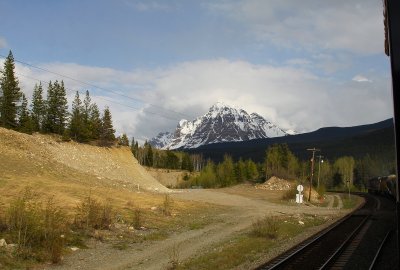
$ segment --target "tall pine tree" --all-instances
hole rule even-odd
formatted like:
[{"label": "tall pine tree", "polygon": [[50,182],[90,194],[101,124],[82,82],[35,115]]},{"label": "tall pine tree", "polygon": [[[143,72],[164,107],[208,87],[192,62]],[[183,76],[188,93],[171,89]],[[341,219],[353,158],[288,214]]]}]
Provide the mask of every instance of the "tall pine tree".
[{"label": "tall pine tree", "polygon": [[31,117],[30,116],[28,108],[28,102],[24,94],[22,94],[22,104],[19,111],[18,124],[18,130],[25,133],[30,134],[32,133]]},{"label": "tall pine tree", "polygon": [[68,129],[69,135],[70,137],[76,141],[81,142],[88,140],[87,135],[87,129],[84,123],[84,119],[83,112],[84,111],[81,100],[80,101],[79,93],[80,92],[76,91],[76,94],[72,104],[72,110],[71,117]]},{"label": "tall pine tree", "polygon": [[93,103],[95,104],[91,104],[89,112],[89,120],[88,118],[89,124],[89,129],[90,139],[94,140],[98,140],[100,137],[100,136],[102,129],[102,122],[99,110],[97,104]]},{"label": "tall pine tree", "polygon": [[35,132],[39,131],[43,131],[43,127],[44,123],[46,110],[45,101],[43,98],[43,90],[41,82],[40,81],[39,85],[36,84],[33,91],[31,107],[32,129]]},{"label": "tall pine tree", "polygon": [[[90,118],[91,104],[91,100],[88,89],[87,91],[86,89],[85,98],[83,102],[82,113],[83,118],[83,122],[85,126],[86,127],[88,132],[90,131],[90,127],[89,129],[90,124],[89,120]],[[91,137],[91,134],[88,134],[88,137]]]},{"label": "tall pine tree", "polygon": [[100,136],[101,144],[105,146],[108,146],[113,144],[115,140],[115,134],[114,136],[115,131],[113,127],[111,115],[110,111],[108,107],[106,107],[102,118],[102,124]]},{"label": "tall pine tree", "polygon": [[14,58],[11,51],[10,51],[8,56],[5,60],[4,64],[4,68],[1,75],[0,82],[0,125],[7,128],[17,129],[18,125],[17,120],[18,105],[17,105],[21,98],[21,93],[18,80],[16,77],[14,72],[15,68]]},{"label": "tall pine tree", "polygon": [[60,83],[56,80],[53,85],[50,81],[48,88],[46,117],[45,124],[45,130],[50,133],[54,133],[62,135],[64,134],[65,127],[68,115],[68,105],[66,96],[66,92],[63,81]]}]

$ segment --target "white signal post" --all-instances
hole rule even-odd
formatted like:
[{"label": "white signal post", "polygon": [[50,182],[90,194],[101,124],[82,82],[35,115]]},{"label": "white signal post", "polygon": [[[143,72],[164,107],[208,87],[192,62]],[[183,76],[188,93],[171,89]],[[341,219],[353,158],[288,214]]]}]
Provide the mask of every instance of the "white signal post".
[{"label": "white signal post", "polygon": [[305,188],[301,185],[298,185],[297,187],[297,191],[300,193],[296,194],[296,203],[302,203],[303,201],[303,197],[302,192],[304,189]]}]

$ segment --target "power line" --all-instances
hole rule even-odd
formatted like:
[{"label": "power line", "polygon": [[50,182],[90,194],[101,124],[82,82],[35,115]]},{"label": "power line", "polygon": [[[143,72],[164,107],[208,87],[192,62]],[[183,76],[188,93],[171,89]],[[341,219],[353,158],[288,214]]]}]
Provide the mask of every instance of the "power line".
[{"label": "power line", "polygon": [[[122,103],[105,98],[98,96],[91,96],[98,99],[104,100],[108,102],[115,103],[115,104],[124,106],[130,108],[134,110],[139,111],[142,109],[135,107]],[[41,82],[50,83],[50,81],[43,80],[29,76],[19,73],[15,72],[15,74],[32,80]],[[147,111],[145,112],[154,115],[171,120],[175,121],[177,120],[176,118],[172,118],[164,115],[149,111]],[[77,91],[79,93],[83,95],[85,94],[80,91],[65,87],[66,90],[71,92],[72,90],[72,93]]]},{"label": "power line", "polygon": [[[119,92],[108,89],[95,85],[91,83],[76,79],[66,75],[52,71],[49,70],[38,66],[33,65],[28,63],[14,58],[14,61],[27,66],[40,70],[71,80],[87,86],[89,86],[108,93],[112,93],[116,95],[136,101],[140,102],[141,103],[149,105],[155,108],[157,108],[165,111],[169,111],[185,117],[190,119],[194,117],[190,116],[174,110],[164,108],[160,106],[149,103],[137,98],[134,98],[130,96],[119,93]],[[7,58],[7,56],[0,54],[0,58],[1,57],[5,59]]]}]

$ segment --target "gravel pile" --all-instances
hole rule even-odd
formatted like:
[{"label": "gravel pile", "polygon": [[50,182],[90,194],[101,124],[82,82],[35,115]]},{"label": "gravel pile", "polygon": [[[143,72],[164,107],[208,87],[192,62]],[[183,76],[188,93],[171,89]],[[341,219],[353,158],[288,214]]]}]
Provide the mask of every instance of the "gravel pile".
[{"label": "gravel pile", "polygon": [[271,190],[290,190],[294,182],[290,182],[290,181],[278,178],[279,177],[272,176],[272,177],[263,183],[255,186],[256,189]]}]

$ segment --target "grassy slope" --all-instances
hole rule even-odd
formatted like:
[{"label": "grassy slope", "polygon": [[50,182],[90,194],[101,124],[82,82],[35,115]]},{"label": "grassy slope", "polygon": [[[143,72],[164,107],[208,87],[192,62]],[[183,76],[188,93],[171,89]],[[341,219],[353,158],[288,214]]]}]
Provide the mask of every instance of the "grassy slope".
[{"label": "grassy slope", "polygon": [[[100,200],[111,199],[114,208],[123,212],[129,208],[139,207],[145,209],[162,205],[164,198],[164,194],[153,192],[143,192],[143,186],[153,190],[156,188],[160,191],[169,191],[158,182],[140,166],[130,153],[128,148],[114,148],[108,149],[87,145],[83,145],[72,142],[59,142],[58,138],[42,135],[27,135],[0,128],[0,211],[6,207],[10,201],[20,195],[27,188],[32,189],[39,197],[55,196],[56,201],[65,209],[71,212],[75,209],[77,203],[90,194]],[[190,203],[176,201],[173,206],[176,212],[192,209],[194,205]],[[137,187],[136,183],[140,183],[141,192],[137,192]]]}]

